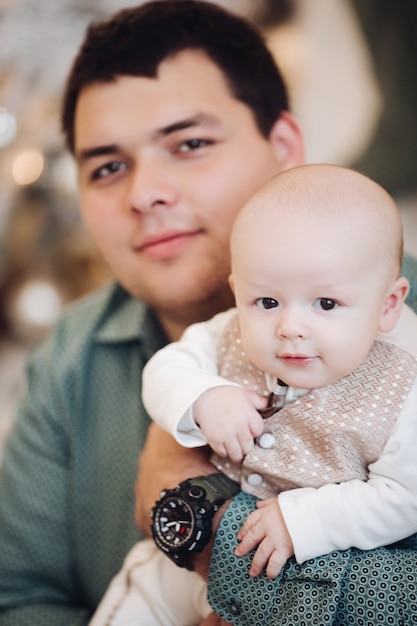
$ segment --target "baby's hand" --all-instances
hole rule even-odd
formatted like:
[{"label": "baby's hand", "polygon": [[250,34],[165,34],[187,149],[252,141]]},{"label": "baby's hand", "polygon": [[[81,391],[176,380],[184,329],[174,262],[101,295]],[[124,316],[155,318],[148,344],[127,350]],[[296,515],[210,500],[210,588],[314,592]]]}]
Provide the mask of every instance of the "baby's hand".
[{"label": "baby's hand", "polygon": [[236,556],[244,556],[258,546],[252,561],[250,573],[253,577],[259,575],[265,567],[268,578],[273,579],[278,575],[286,562],[294,553],[294,548],[278,503],[278,499],[274,497],[257,502],[257,510],[250,514],[238,534],[238,539],[240,543],[235,550]]},{"label": "baby's hand", "polygon": [[257,410],[266,407],[267,399],[240,387],[228,386],[221,386],[206,390],[193,405],[193,413],[194,419],[203,432],[210,446],[218,455],[223,457],[227,456],[235,463],[241,462],[243,458],[254,445],[253,439],[263,433],[263,420]]}]

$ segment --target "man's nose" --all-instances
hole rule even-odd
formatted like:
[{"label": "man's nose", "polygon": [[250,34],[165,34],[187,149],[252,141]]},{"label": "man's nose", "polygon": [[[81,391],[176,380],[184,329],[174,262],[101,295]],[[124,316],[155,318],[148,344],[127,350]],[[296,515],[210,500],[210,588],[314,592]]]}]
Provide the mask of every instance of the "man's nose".
[{"label": "man's nose", "polygon": [[169,207],[175,204],[178,196],[177,187],[177,182],[172,176],[169,171],[169,167],[156,159],[148,158],[142,158],[132,169],[128,191],[128,203],[131,210],[139,213],[151,211],[159,207]]}]

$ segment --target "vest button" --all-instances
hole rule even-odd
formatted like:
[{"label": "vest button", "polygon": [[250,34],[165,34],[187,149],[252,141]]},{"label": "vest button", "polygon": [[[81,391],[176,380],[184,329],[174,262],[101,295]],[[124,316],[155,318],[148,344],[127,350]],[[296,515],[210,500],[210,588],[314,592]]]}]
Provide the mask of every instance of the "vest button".
[{"label": "vest button", "polygon": [[276,444],[276,440],[272,433],[266,432],[265,431],[258,439],[258,444],[261,448],[265,449],[269,449],[275,446]]},{"label": "vest button", "polygon": [[247,482],[252,486],[257,486],[261,484],[263,479],[261,475],[256,473],[252,473],[247,476]]}]

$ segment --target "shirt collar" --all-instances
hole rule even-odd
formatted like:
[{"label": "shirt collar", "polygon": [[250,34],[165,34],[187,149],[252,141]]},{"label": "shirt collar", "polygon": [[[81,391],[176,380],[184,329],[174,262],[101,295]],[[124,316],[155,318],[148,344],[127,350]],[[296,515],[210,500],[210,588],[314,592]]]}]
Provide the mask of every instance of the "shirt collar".
[{"label": "shirt collar", "polygon": [[265,373],[266,384],[268,391],[276,393],[284,390],[285,399],[284,400],[284,406],[297,399],[301,397],[310,391],[309,389],[297,388],[289,386],[280,389],[280,387],[277,382],[277,378]]},{"label": "shirt collar", "polygon": [[144,303],[134,298],[119,285],[114,285],[109,291],[106,305],[96,328],[95,339],[98,343],[109,344],[137,341],[142,342],[151,355],[168,342],[164,333],[152,310]]}]

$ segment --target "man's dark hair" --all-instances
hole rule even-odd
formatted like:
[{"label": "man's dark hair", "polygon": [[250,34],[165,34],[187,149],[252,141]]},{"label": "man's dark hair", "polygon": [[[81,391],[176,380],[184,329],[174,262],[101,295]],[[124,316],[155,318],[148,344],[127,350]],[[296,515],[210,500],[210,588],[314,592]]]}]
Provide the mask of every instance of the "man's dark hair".
[{"label": "man's dark hair", "polygon": [[107,20],[89,25],[84,42],[74,62],[67,81],[62,108],[62,127],[68,148],[74,152],[74,120],[78,97],[84,88],[95,83],[114,81],[119,76],[140,76],[155,78],[161,61],[181,51],[191,49],[202,51],[217,65],[224,75],[233,96],[251,108],[258,127],[263,136],[268,137],[273,125],[283,110],[288,110],[288,100],[285,84],[273,58],[261,35],[249,21],[231,13],[216,5],[202,0],[155,0],[135,7],[122,10]]}]

